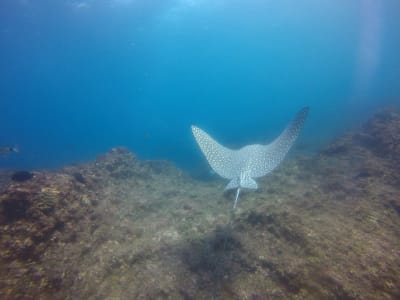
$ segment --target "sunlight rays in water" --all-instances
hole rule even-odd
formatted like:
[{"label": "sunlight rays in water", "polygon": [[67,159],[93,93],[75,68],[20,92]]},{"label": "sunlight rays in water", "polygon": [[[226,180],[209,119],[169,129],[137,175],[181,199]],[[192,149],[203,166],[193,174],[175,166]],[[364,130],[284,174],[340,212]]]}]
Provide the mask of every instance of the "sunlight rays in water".
[{"label": "sunlight rays in water", "polygon": [[382,36],[383,22],[382,18],[383,10],[381,2],[372,0],[360,1],[360,15],[361,13],[359,40],[356,54],[357,56],[353,94],[354,98],[362,97],[369,93],[376,74],[379,68],[382,44]]}]

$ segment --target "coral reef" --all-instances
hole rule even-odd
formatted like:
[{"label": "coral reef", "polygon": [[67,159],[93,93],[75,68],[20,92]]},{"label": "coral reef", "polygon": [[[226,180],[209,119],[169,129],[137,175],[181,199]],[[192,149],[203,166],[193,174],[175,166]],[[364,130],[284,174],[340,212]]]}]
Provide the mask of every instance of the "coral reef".
[{"label": "coral reef", "polygon": [[198,182],[166,161],[141,161],[125,148],[115,148],[91,163],[69,166],[57,172],[32,172],[33,177],[24,181],[12,181],[12,171],[2,171],[0,178],[0,299],[376,299],[400,299],[400,115],[397,111],[387,110],[378,113],[361,128],[342,137],[313,157],[297,157],[286,161],[274,173],[259,181],[259,190],[241,195],[245,199],[236,211],[231,212],[232,194],[221,195],[224,181]]}]

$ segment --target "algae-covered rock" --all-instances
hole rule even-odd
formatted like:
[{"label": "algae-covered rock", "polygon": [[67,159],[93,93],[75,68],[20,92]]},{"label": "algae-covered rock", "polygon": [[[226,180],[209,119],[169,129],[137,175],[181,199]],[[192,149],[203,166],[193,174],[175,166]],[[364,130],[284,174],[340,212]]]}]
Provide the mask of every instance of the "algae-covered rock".
[{"label": "algae-covered rock", "polygon": [[58,172],[33,172],[33,178],[19,182],[0,176],[0,299],[400,299],[400,202],[399,148],[400,116],[397,111],[382,111],[360,128],[338,139],[316,155],[286,161],[271,175],[259,180],[259,189],[255,192],[242,194],[243,200],[239,208],[231,212],[233,194],[221,194],[224,183],[219,181],[198,182],[168,162],[162,161],[142,161],[125,148],[115,148],[90,163],[65,167]]}]

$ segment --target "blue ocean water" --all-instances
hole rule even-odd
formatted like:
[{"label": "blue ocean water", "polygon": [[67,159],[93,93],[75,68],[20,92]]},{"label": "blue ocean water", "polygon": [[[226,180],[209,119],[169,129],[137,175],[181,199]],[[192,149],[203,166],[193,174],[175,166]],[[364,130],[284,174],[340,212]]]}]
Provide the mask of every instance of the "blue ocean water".
[{"label": "blue ocean water", "polygon": [[190,171],[205,162],[190,132],[190,125],[194,124],[202,128],[228,147],[238,147],[246,144],[267,142],[276,137],[300,108],[307,105],[311,107],[310,116],[296,147],[309,151],[317,149],[338,135],[361,124],[376,110],[387,105],[400,105],[400,34],[400,3],[395,0],[322,1],[202,0],[93,0],[79,1],[57,0],[1,0],[0,6],[0,145],[18,145],[20,153],[0,158],[0,167],[29,168],[53,168],[89,160],[115,146],[127,146],[142,159],[167,159]]}]

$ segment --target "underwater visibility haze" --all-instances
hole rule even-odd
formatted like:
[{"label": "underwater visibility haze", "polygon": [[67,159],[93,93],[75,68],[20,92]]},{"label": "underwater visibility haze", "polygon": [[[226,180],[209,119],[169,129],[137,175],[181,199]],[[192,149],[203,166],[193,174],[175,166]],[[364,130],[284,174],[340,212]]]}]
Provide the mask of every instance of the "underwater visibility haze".
[{"label": "underwater visibility haze", "polygon": [[74,0],[0,0],[0,299],[252,299],[349,299],[400,299],[400,2],[396,0]]},{"label": "underwater visibility haze", "polygon": [[0,4],[0,84],[1,92],[0,111],[2,122],[1,145],[18,146],[20,152],[0,161],[1,166],[24,168],[52,168],[91,159],[114,146],[124,145],[144,159],[169,159],[188,171],[204,165],[191,135],[190,125],[200,126],[234,149],[252,143],[267,143],[282,130],[293,114],[303,106],[310,105],[312,112],[298,147],[307,152],[317,149],[345,130],[358,126],[370,116],[375,108],[398,102],[400,69],[399,6],[398,1],[239,1],[184,0],[148,1],[141,0],[55,1],[3,0]]}]

